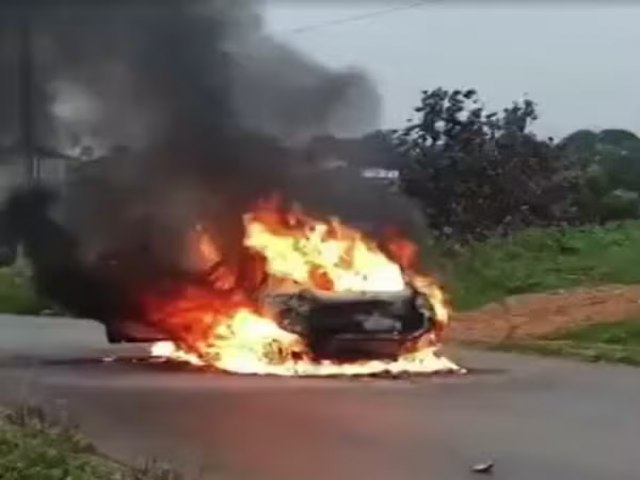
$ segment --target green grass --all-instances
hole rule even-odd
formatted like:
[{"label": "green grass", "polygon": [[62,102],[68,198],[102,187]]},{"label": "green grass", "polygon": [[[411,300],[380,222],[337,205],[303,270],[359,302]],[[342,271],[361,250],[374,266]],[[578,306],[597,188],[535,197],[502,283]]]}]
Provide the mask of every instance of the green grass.
[{"label": "green grass", "polygon": [[605,323],[577,328],[554,336],[534,341],[511,342],[495,345],[496,349],[502,350],[549,355],[567,356],[590,361],[598,361],[618,363],[640,366],[640,319],[633,319],[612,323]]},{"label": "green grass", "polygon": [[29,407],[24,407],[10,412],[2,411],[0,417],[0,479],[5,480],[179,480],[179,476],[170,470],[151,463],[139,469],[124,466],[97,453],[94,447],[75,430],[58,425],[48,420],[40,409]]},{"label": "green grass", "polygon": [[471,246],[456,254],[440,265],[445,277],[447,286],[458,309],[470,309],[511,295],[609,283],[620,283],[625,284],[640,283],[640,222],[634,221],[591,227],[556,229],[533,229],[522,232],[507,239],[494,239]]},{"label": "green grass", "polygon": [[560,340],[586,344],[598,344],[627,347],[636,347],[640,348],[640,319],[630,319],[618,322],[596,324],[567,331],[561,334],[550,337],[551,340]]},{"label": "green grass", "polygon": [[45,307],[45,302],[39,299],[35,293],[30,280],[28,274],[16,268],[0,268],[0,312],[4,313],[25,314],[36,314],[42,311]]}]

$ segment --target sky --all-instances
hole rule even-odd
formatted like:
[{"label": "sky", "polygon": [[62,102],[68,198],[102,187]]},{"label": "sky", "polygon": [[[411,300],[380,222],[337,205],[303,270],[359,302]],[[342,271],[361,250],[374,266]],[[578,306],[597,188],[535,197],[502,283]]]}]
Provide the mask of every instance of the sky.
[{"label": "sky", "polygon": [[345,2],[314,2],[267,0],[265,11],[266,27],[276,36],[327,66],[339,68],[356,66],[367,72],[377,85],[383,101],[382,127],[402,127],[419,101],[421,90],[442,86],[446,88],[472,87],[478,89],[489,109],[498,109],[526,96],[538,102],[541,117],[534,128],[542,135],[560,137],[580,128],[626,128],[640,133],[640,14],[640,4],[603,4],[568,2],[556,3],[512,2],[445,5],[446,0],[378,2],[364,0]]}]

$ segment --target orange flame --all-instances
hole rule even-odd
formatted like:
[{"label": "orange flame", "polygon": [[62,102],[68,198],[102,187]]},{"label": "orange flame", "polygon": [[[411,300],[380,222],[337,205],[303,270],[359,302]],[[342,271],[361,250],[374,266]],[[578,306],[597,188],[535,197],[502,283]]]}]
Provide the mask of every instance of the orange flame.
[{"label": "orange flame", "polygon": [[[198,228],[196,246],[203,261],[213,263],[206,286],[184,288],[177,296],[149,298],[150,317],[176,340],[156,343],[151,354],[236,373],[282,375],[356,375],[380,373],[461,371],[456,365],[438,353],[439,334],[449,318],[443,291],[430,278],[416,274],[413,268],[418,251],[413,243],[393,233],[387,241],[384,250],[356,230],[346,226],[336,219],[317,220],[296,209],[286,210],[278,199],[274,198],[259,203],[255,209],[244,216],[245,235],[244,240],[250,274],[238,267],[232,268],[221,263],[222,256],[215,244],[202,228]],[[266,310],[257,299],[261,289],[310,289],[332,292],[396,292],[405,290],[408,282],[430,301],[435,314],[437,327],[395,360],[358,361],[347,363],[315,360],[301,337],[280,327],[274,313]]]}]

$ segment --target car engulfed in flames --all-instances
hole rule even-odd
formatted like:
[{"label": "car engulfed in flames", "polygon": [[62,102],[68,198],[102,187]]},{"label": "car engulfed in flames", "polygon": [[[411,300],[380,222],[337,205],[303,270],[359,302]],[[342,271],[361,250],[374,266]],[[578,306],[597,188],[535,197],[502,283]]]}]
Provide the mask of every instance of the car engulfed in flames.
[{"label": "car engulfed in flames", "polygon": [[441,333],[448,320],[448,310],[442,290],[432,279],[416,272],[417,248],[413,243],[391,232],[384,241],[376,242],[336,219],[315,219],[297,208],[286,206],[277,196],[258,203],[243,219],[244,237],[240,262],[227,262],[207,229],[199,226],[193,230],[191,244],[205,272],[197,282],[190,282],[170,291],[148,293],[144,300],[147,324],[167,339],[153,344],[151,354],[228,372],[290,376],[301,375],[357,375],[383,373],[425,373],[461,370],[439,352]]}]

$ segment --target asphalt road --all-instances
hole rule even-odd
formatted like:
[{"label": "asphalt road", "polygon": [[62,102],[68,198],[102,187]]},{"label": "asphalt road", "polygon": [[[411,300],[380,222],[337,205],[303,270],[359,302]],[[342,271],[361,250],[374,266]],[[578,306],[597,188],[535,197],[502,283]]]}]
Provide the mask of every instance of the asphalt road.
[{"label": "asphalt road", "polygon": [[494,478],[514,480],[591,480],[640,478],[640,370],[628,368],[498,354],[454,352],[454,358],[474,371],[465,377],[420,378],[411,380],[353,379],[292,379],[243,377],[187,371],[172,366],[132,362],[129,358],[104,363],[101,358],[116,353],[125,357],[136,353],[137,348],[112,349],[104,342],[102,328],[91,323],[71,320],[0,317],[0,401],[36,401],[66,416],[79,425],[105,451],[127,461],[159,456],[191,474],[202,472],[202,478],[278,480],[450,480],[478,478],[468,470],[473,464],[491,459],[496,461]]}]

